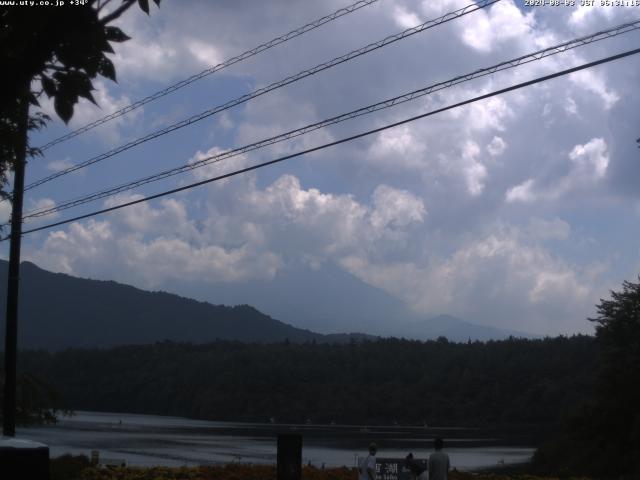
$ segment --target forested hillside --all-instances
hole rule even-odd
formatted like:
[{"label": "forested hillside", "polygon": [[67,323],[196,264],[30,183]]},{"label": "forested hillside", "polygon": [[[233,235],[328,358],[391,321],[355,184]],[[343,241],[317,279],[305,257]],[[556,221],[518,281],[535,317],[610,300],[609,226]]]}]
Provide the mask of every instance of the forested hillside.
[{"label": "forested hillside", "polygon": [[296,422],[306,421],[371,424],[397,422],[411,424],[476,426],[529,424],[552,425],[584,399],[590,397],[597,356],[593,338],[585,336],[536,340],[514,339],[481,343],[450,343],[445,340],[422,342],[391,339],[328,345],[312,343],[245,344],[234,342],[219,342],[203,345],[160,343],[154,345],[122,347],[108,350],[70,350],[54,353],[40,351],[22,352],[19,366],[51,384],[74,409],[174,415],[222,420],[265,421],[273,417],[279,421]]},{"label": "forested hillside", "polygon": [[[118,345],[145,344],[166,340],[202,343],[214,341],[218,339],[251,342],[312,341],[348,341],[349,335],[323,335],[289,325],[272,318],[248,305],[229,306],[209,304],[163,292],[151,292],[115,282],[91,280],[46,271],[29,262],[23,262],[21,267],[19,348],[41,348],[49,350],[58,350],[70,347],[93,348],[113,347]],[[7,262],[0,260],[0,291],[6,290]],[[6,298],[0,294],[0,314],[3,319]],[[4,329],[0,329],[0,339],[3,345]]]}]

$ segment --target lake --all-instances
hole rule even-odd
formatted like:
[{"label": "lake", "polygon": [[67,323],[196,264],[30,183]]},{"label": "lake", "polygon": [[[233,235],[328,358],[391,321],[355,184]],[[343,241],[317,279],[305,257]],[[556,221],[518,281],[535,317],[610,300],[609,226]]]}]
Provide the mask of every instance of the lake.
[{"label": "lake", "polygon": [[378,456],[404,458],[410,451],[418,458],[426,458],[432,450],[433,437],[440,436],[446,440],[445,448],[451,459],[452,467],[465,470],[496,466],[500,462],[507,464],[527,461],[535,449],[525,445],[514,445],[512,439],[486,430],[458,428],[438,428],[394,425],[373,427],[350,425],[282,425],[270,423],[259,424],[205,421],[176,417],[78,411],[74,416],[62,418],[56,425],[18,429],[16,436],[48,444],[53,458],[67,453],[90,455],[91,450],[99,450],[101,460],[124,460],[128,465],[143,466],[193,466],[217,463],[276,463],[276,438],[278,433],[300,433],[303,437],[303,463],[319,467],[354,466],[358,455],[365,455],[369,442],[376,441],[379,447]]}]

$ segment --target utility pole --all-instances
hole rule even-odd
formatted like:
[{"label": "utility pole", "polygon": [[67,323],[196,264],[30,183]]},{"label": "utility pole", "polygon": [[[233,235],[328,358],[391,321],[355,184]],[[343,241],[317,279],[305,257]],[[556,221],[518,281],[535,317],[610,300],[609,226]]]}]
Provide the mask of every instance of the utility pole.
[{"label": "utility pole", "polygon": [[16,161],[14,167],[14,186],[13,190],[9,261],[6,312],[5,356],[4,363],[5,377],[3,401],[3,435],[10,437],[15,437],[16,411],[16,378],[17,356],[17,337],[20,259],[24,182],[27,147],[28,121],[29,106],[27,91],[19,101],[20,117],[20,123],[18,127],[18,141],[16,145]]}]

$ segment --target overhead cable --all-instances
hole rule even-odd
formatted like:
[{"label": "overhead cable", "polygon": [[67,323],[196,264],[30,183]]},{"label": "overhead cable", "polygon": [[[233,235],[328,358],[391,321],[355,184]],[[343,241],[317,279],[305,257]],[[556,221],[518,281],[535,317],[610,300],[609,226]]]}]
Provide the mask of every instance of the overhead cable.
[{"label": "overhead cable", "polygon": [[42,151],[89,131],[98,126],[120,117],[149,103],[172,93],[205,77],[247,59],[304,34],[336,19],[351,13],[378,1],[379,0],[359,0],[353,4],[338,10],[332,13],[251,49],[191,76],[126,106],[114,112],[55,139],[38,148]]},{"label": "overhead cable", "polygon": [[640,19],[602,31],[568,41],[525,55],[465,74],[401,95],[302,127],[240,147],[203,158],[192,163],[170,169],[132,181],[105,189],[91,194],[65,201],[55,206],[33,210],[24,214],[23,219],[37,218],[131,190],[137,187],[189,171],[271,145],[297,137],[322,128],[395,106],[433,93],[467,81],[519,66],[557,54],[562,53],[574,48],[617,36],[640,28]]},{"label": "overhead cable", "polygon": [[[347,137],[315,147],[284,156],[275,159],[187,185],[117,205],[42,226],[23,231],[22,234],[28,234],[106,213],[190,189],[258,169],[304,155],[358,139],[449,110],[539,83],[626,57],[640,53],[640,47],[615,55],[609,56],[599,60],[587,63],[537,78],[485,94],[460,102],[437,109],[390,124]],[[0,240],[6,240],[8,236]]]},{"label": "overhead cable", "polygon": [[417,26],[387,37],[379,41],[372,43],[334,59],[298,73],[242,96],[151,133],[99,155],[35,181],[25,186],[26,191],[60,177],[119,154],[136,146],[193,124],[211,116],[246,102],[257,97],[328,69],[398,41],[460,17],[487,7],[502,0],[480,0],[480,1],[446,14]]}]

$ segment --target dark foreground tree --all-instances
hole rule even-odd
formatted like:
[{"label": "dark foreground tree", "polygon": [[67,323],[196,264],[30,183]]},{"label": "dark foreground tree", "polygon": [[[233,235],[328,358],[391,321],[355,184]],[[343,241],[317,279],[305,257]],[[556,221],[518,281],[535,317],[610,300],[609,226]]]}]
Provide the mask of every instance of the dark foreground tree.
[{"label": "dark foreground tree", "polygon": [[21,230],[24,177],[26,159],[39,152],[29,146],[27,131],[43,127],[49,118],[40,112],[30,115],[30,106],[39,106],[38,99],[44,93],[53,100],[56,112],[66,123],[71,119],[75,105],[81,96],[94,102],[92,79],[99,75],[115,80],[115,67],[105,54],[114,52],[110,42],[122,42],[129,38],[118,28],[109,24],[137,3],[145,12],[149,13],[149,0],[123,0],[118,4],[112,0],[86,0],[77,5],[69,3],[65,6],[39,5],[22,5],[20,1],[13,5],[3,5],[0,11],[0,121],[0,195],[10,197],[3,190],[9,171],[15,171],[14,191],[10,198],[12,203],[5,345],[5,371],[3,395],[3,434],[9,436],[15,435],[17,389],[16,364]]},{"label": "dark foreground tree", "polygon": [[607,451],[616,461],[615,467],[621,473],[640,473],[640,283],[624,282],[621,291],[611,293],[611,300],[602,300],[598,308],[598,316],[591,320],[597,323],[596,332],[601,358],[601,369],[599,373],[596,408],[594,415],[598,415],[600,427],[606,435],[601,437],[601,442],[607,446]]},{"label": "dark foreground tree", "polygon": [[[49,385],[30,373],[22,373],[17,377],[16,400],[16,423],[23,426],[56,423],[60,415],[72,414],[70,410],[65,408],[59,394]],[[3,385],[4,385],[4,375],[0,375],[0,399]],[[0,419],[3,417],[0,411]]]},{"label": "dark foreground tree", "polygon": [[579,409],[568,421],[564,435],[539,450],[534,460],[547,470],[562,467],[571,472],[591,474],[604,478],[617,478],[621,476],[636,478],[640,475],[640,284],[625,281],[620,292],[611,291],[611,299],[601,301],[597,308],[598,316],[590,320],[596,323],[596,337],[599,353],[599,367],[594,398]]},{"label": "dark foreground tree", "polygon": [[[123,0],[119,4],[111,0],[89,0],[83,5],[69,5],[62,7],[36,6],[0,6],[0,105],[0,195],[8,196],[1,188],[7,183],[7,176],[24,149],[24,135],[21,129],[24,122],[26,107],[38,105],[38,99],[43,93],[53,99],[56,112],[65,123],[71,119],[75,105],[80,96],[94,102],[92,79],[99,75],[116,81],[115,67],[106,54],[114,52],[110,43],[126,41],[129,37],[118,28],[110,24],[137,3],[145,12],[149,13],[149,0]],[[41,128],[49,118],[45,114],[36,113],[29,116],[28,130]],[[37,151],[27,146],[27,156],[33,156]],[[158,6],[161,0],[153,0]]]}]

